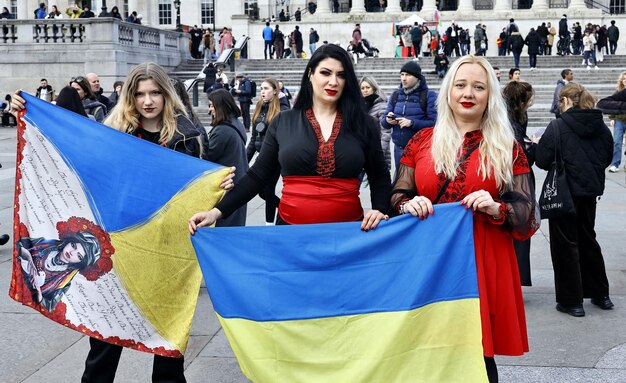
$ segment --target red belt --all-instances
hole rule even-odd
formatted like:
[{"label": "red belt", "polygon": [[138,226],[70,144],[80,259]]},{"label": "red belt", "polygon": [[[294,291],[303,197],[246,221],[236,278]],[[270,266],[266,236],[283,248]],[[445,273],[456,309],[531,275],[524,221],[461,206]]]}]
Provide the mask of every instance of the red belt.
[{"label": "red belt", "polygon": [[359,182],[357,178],[350,179],[330,178],[315,176],[284,176],[283,181],[283,189],[278,211],[281,218],[289,224],[305,224],[358,221],[363,218],[363,211],[359,197]]}]

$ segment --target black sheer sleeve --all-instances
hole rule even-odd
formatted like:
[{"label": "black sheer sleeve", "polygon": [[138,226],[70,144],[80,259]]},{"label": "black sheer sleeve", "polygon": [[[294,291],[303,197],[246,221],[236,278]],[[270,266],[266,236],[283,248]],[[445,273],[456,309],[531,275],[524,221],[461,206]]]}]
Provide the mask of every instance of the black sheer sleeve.
[{"label": "black sheer sleeve", "polygon": [[392,188],[390,210],[389,215],[399,215],[399,207],[402,202],[409,200],[417,195],[417,191],[414,176],[414,168],[401,163],[396,173],[396,178]]},{"label": "black sheer sleeve", "polygon": [[535,187],[532,172],[514,175],[512,188],[501,195],[501,202],[505,204],[506,224],[510,226],[512,234],[515,239],[522,240],[528,239],[539,229],[540,223],[540,214],[538,206],[535,199],[534,191]]},{"label": "black sheer sleeve", "polygon": [[391,189],[391,181],[389,173],[382,149],[380,138],[380,130],[378,121],[368,115],[369,129],[369,142],[367,142],[366,161],[364,165],[364,169],[367,175],[370,184],[372,209],[378,210],[383,213],[387,213],[389,209],[389,197]]},{"label": "black sheer sleeve", "polygon": [[280,169],[280,165],[278,159],[278,143],[276,137],[276,133],[280,120],[280,113],[272,122],[268,128],[260,153],[253,165],[246,174],[237,182],[232,190],[226,193],[224,197],[216,206],[222,213],[224,219],[226,218],[239,208],[248,202],[263,189],[264,185],[275,177],[276,169]]}]

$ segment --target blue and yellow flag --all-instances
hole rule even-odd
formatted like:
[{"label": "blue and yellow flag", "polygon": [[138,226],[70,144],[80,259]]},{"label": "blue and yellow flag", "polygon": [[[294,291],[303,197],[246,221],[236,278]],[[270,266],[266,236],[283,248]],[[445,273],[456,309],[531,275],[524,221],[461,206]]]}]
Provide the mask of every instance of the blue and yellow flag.
[{"label": "blue and yellow flag", "polygon": [[378,228],[369,232],[360,231],[360,223],[264,227],[201,229],[192,238],[214,307],[244,374],[254,382],[482,382],[487,380],[482,350],[480,312],[473,242],[472,213],[457,204],[437,206],[436,214],[423,221],[409,215],[382,222]]},{"label": "blue and yellow flag", "polygon": [[201,272],[188,235],[187,220],[194,212],[211,208],[222,196],[219,184],[229,169],[173,151],[110,128],[22,92],[27,109],[19,121],[14,224],[15,247],[10,297],[36,309],[46,316],[64,325],[108,342],[166,356],[181,356],[186,348],[201,279]]}]

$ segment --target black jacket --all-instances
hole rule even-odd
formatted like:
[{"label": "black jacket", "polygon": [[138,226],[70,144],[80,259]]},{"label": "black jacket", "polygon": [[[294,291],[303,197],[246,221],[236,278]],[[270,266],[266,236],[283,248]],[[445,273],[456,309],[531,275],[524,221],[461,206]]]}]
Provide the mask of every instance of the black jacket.
[{"label": "black jacket", "polygon": [[535,153],[536,165],[540,168],[548,170],[554,160],[555,142],[555,134],[558,130],[561,146],[561,150],[570,191],[573,197],[595,197],[603,194],[605,183],[605,169],[611,164],[613,149],[613,139],[610,131],[604,122],[601,111],[597,109],[576,109],[572,108],[561,114],[561,118],[551,121],[536,148]]},{"label": "black jacket", "polygon": [[530,31],[528,35],[527,35],[525,39],[525,43],[528,47],[528,54],[538,54],[539,52],[540,38],[536,31]]},{"label": "black jacket", "polygon": [[624,90],[617,92],[610,96],[601,99],[598,103],[596,107],[606,114],[615,114],[619,115],[626,114],[626,88]]}]

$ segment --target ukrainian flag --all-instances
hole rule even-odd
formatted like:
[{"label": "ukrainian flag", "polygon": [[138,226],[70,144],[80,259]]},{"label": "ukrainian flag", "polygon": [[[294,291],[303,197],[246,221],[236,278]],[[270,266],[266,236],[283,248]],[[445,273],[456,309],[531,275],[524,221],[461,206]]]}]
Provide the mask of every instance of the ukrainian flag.
[{"label": "ukrainian flag", "polygon": [[482,382],[487,380],[481,342],[481,329],[471,212],[457,204],[437,205],[435,215],[423,221],[408,215],[389,220],[370,232],[361,231],[358,223],[264,227],[201,229],[192,238],[214,307],[244,374],[254,382]]},{"label": "ukrainian flag", "polygon": [[210,209],[224,194],[219,185],[229,170],[221,166],[170,150],[110,128],[22,92],[28,110],[21,119],[18,134],[18,167],[16,181],[15,225],[16,241],[22,237],[58,239],[57,225],[78,217],[93,223],[105,232],[115,253],[101,256],[96,265],[102,269],[108,261],[110,270],[90,279],[78,274],[71,281],[71,286],[53,312],[47,312],[27,299],[31,294],[24,283],[19,260],[15,258],[10,295],[16,300],[32,306],[54,320],[91,336],[124,346],[168,356],[180,356],[185,352],[202,276],[188,235],[187,220],[194,212]]}]

